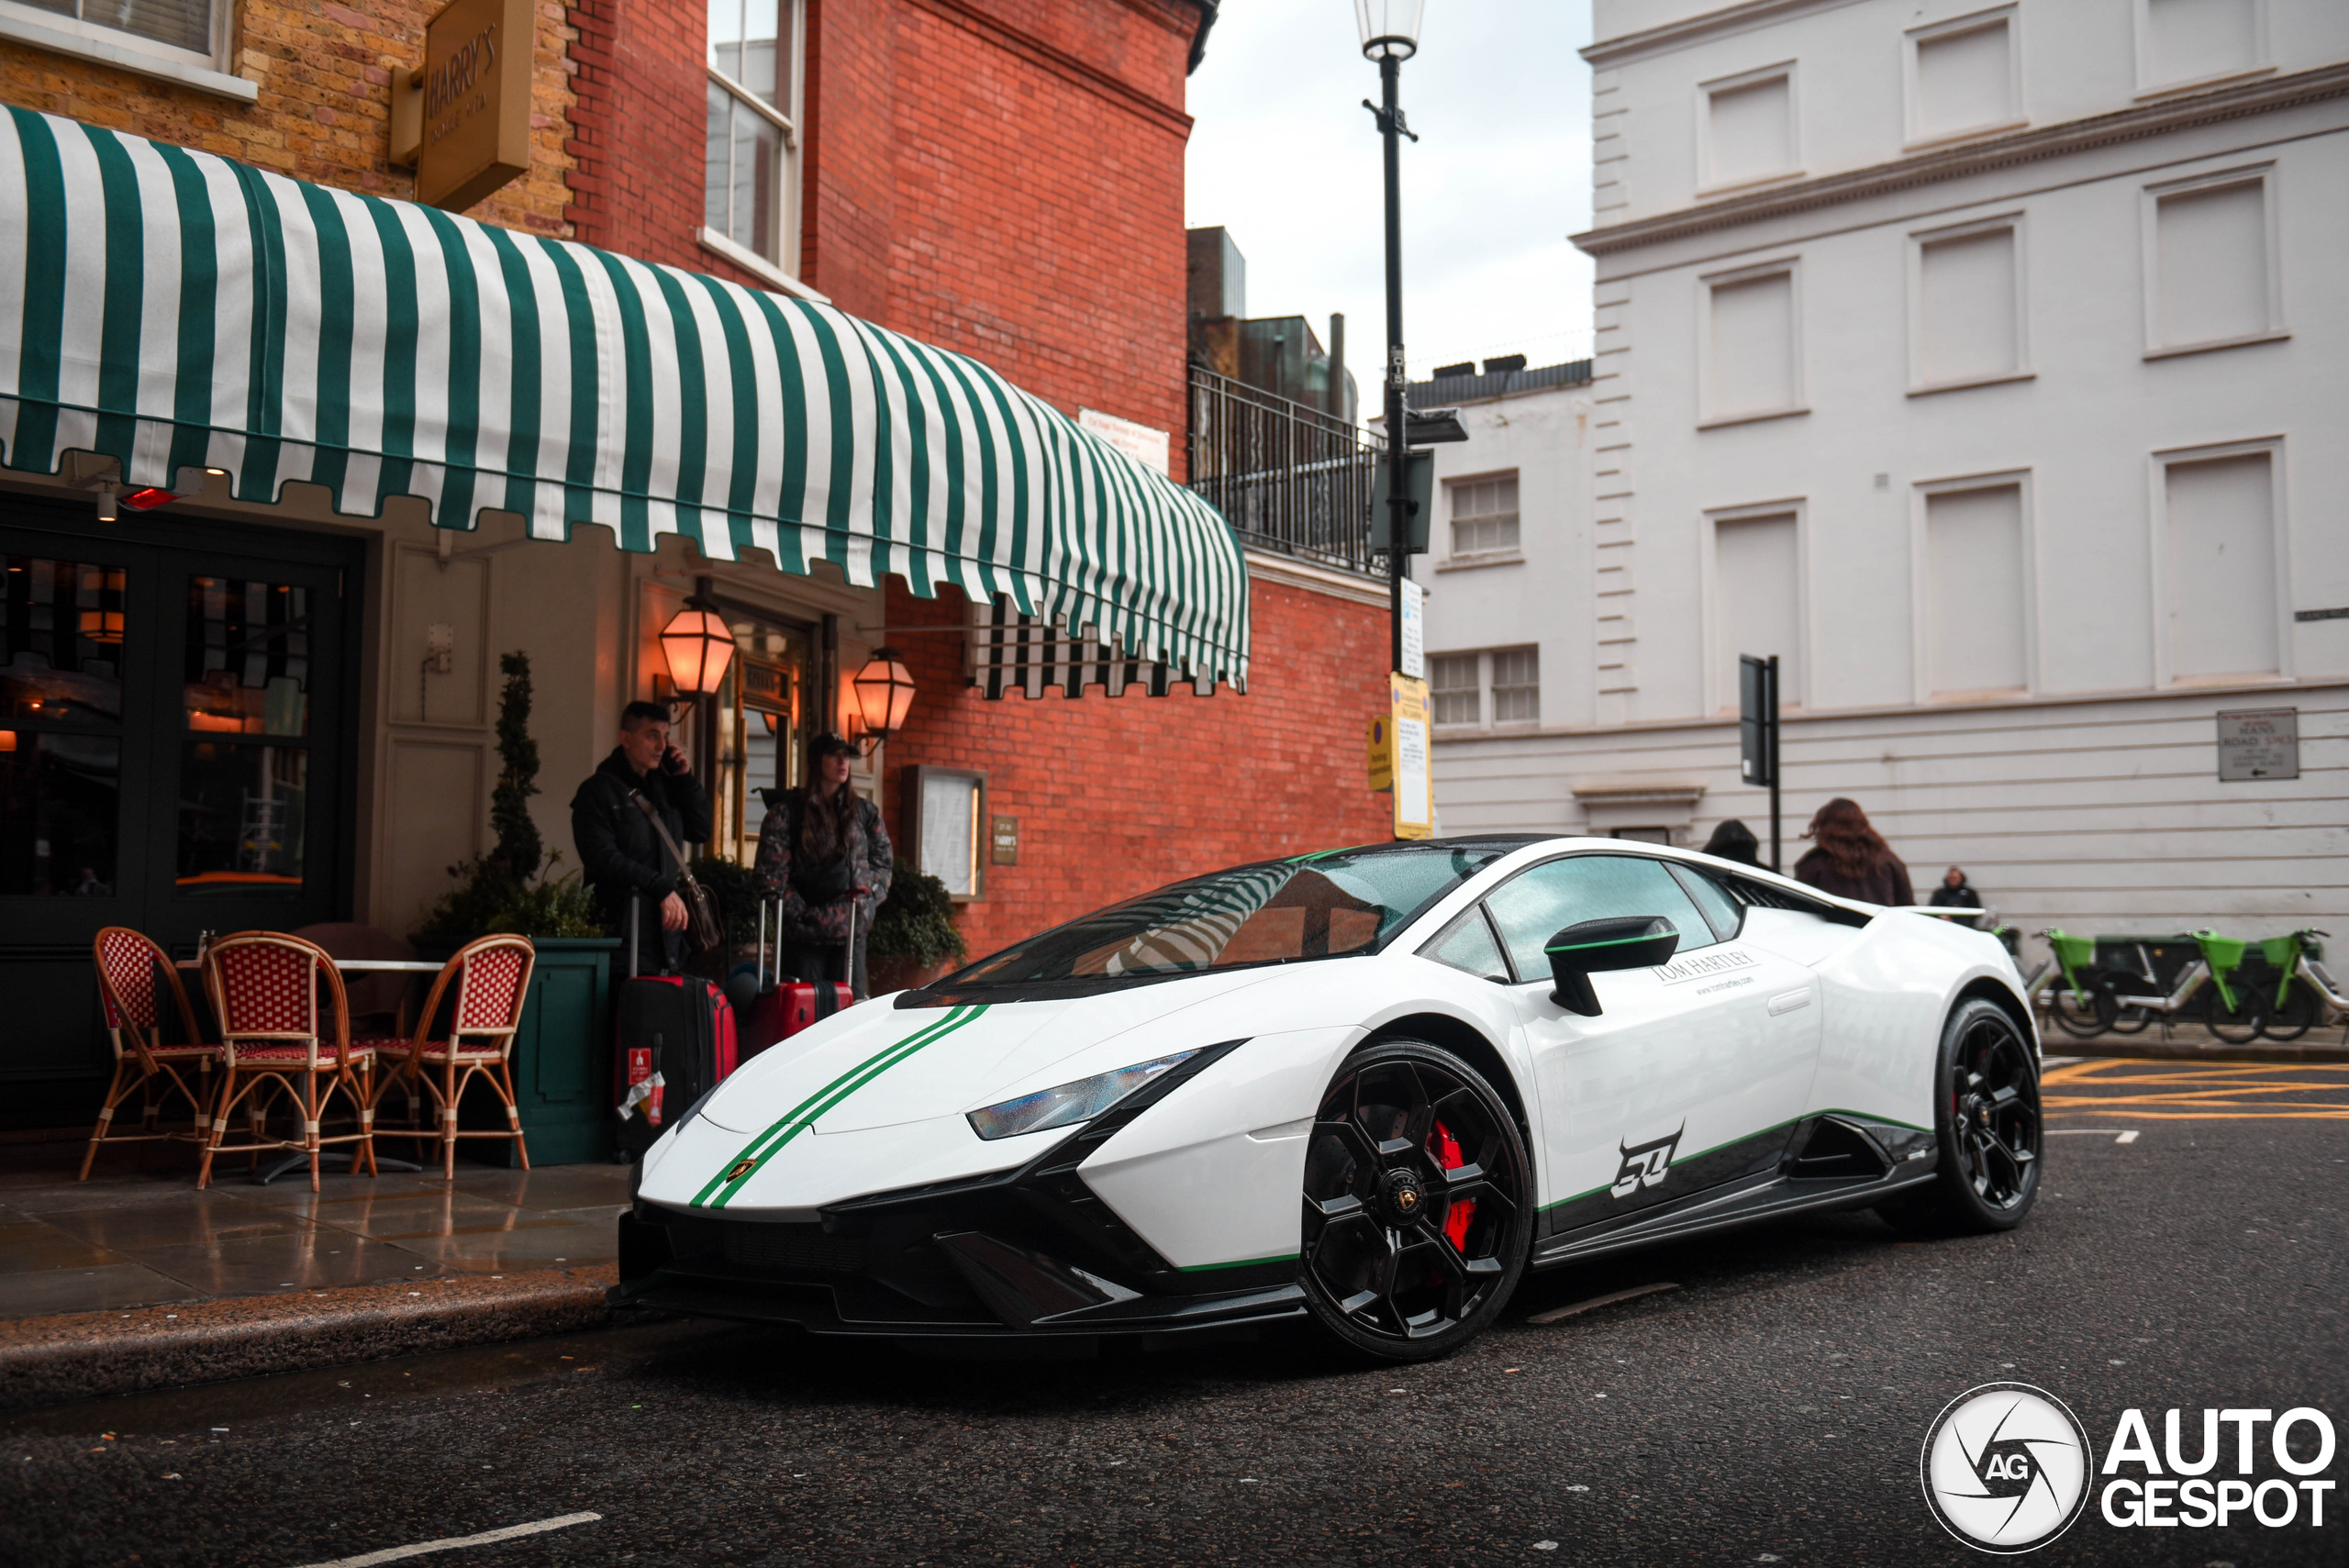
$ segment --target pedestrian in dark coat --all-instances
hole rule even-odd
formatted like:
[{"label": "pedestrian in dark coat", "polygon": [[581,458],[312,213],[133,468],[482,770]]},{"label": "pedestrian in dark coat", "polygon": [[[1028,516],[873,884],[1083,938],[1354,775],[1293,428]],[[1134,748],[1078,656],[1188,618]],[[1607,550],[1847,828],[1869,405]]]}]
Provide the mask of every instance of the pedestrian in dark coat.
[{"label": "pedestrian in dark coat", "polygon": [[593,889],[599,916],[625,942],[631,907],[638,917],[637,972],[674,973],[682,966],[688,911],[677,891],[681,869],[671,857],[634,797],[648,800],[680,848],[709,839],[713,818],[707,793],[691,773],[689,758],[671,742],[668,710],[658,703],[633,702],[624,709],[618,746],[577,790],[572,803],[573,835],[585,879]]},{"label": "pedestrian in dark coat", "polygon": [[[855,747],[837,733],[817,737],[810,749],[810,784],[791,793],[765,792],[769,808],[762,823],[755,873],[762,900],[782,902],[779,969],[805,981],[819,984],[849,980],[859,998],[866,995],[866,938],[893,881],[893,847],[875,804],[857,795],[848,779]],[[852,902],[856,915],[853,959],[847,950]]]},{"label": "pedestrian in dark coat", "polygon": [[1932,906],[1982,908],[1982,901],[1976,890],[1973,889],[1962,869],[1954,865],[1949,867],[1941,884],[1936,887],[1929,902]]},{"label": "pedestrian in dark coat", "polygon": [[1739,819],[1726,819],[1718,826],[1705,845],[1702,852],[1715,857],[1758,869],[1758,841],[1755,835]]},{"label": "pedestrian in dark coat", "polygon": [[1834,895],[1891,906],[1913,906],[1914,895],[1906,866],[1869,823],[1863,809],[1854,801],[1839,797],[1825,804],[1813,817],[1803,837],[1815,840],[1817,845],[1796,862],[1794,879]]}]

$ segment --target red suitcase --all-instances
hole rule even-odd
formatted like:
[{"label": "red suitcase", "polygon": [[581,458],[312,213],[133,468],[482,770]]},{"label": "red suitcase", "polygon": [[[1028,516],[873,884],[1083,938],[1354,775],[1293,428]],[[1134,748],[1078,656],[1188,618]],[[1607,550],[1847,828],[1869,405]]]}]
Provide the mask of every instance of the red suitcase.
[{"label": "red suitcase", "polygon": [[[850,983],[819,984],[781,980],[779,961],[781,911],[779,902],[773,906],[775,928],[775,962],[770,969],[768,938],[769,906],[763,905],[760,913],[758,993],[739,1020],[742,1056],[747,1059],[855,1002]],[[853,916],[852,912],[852,951],[853,936]]]}]

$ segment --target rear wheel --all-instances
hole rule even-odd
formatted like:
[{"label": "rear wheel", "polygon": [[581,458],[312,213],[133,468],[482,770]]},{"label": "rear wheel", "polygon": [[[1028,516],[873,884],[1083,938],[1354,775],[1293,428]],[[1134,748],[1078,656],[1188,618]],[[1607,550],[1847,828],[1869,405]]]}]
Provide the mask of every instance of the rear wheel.
[{"label": "rear wheel", "polygon": [[1491,1085],[1466,1061],[1437,1046],[1412,1040],[1389,1040],[1364,1050],[1342,1065],[1318,1111],[1306,1159],[1301,1267],[1308,1307],[1325,1330],[1353,1351],[1388,1361],[1419,1361],[1447,1354],[1495,1320],[1522,1274],[1531,1248],[1533,1215],[1529,1162],[1516,1121]]},{"label": "rear wheel", "polygon": [[2270,1040],[2285,1041],[2299,1039],[2318,1023],[2322,1008],[2314,992],[2305,980],[2296,975],[2290,984],[2281,1006],[2272,1009],[2264,1019],[2264,1031]]},{"label": "rear wheel", "polygon": [[2206,985],[2202,996],[2202,1019],[2217,1040],[2231,1044],[2247,1044],[2259,1038],[2266,1021],[2266,1008],[2264,995],[2258,986],[2238,980],[2230,983],[2233,999],[2232,1005],[2223,997],[2215,981]]},{"label": "rear wheel", "polygon": [[2051,1009],[2058,1028],[2076,1038],[2093,1038],[2110,1030],[2117,1015],[2117,1004],[2110,987],[2099,978],[2083,974],[2081,985],[2076,989],[2060,979],[2050,989]]},{"label": "rear wheel", "polygon": [[2042,1133],[2037,1060],[2028,1040],[2002,1008],[1983,998],[1962,1002],[1946,1023],[1939,1058],[1934,1132],[1941,1159],[1932,1183],[1879,1208],[1879,1213],[1902,1229],[1946,1234],[1985,1233],[2009,1229],[2021,1223],[2034,1204],[2040,1182]]}]

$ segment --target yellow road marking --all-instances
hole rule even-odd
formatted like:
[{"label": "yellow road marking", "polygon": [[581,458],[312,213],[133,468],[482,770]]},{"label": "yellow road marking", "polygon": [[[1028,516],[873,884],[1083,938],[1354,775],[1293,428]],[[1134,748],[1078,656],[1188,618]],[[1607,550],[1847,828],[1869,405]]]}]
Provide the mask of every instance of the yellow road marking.
[{"label": "yellow road marking", "polygon": [[2114,1107],[2126,1107],[2132,1117],[2159,1119],[2349,1119],[2349,1100],[2300,1100],[2288,1095],[2349,1092],[2349,1065],[2299,1063],[2198,1063],[2104,1059],[2062,1064],[2043,1075],[2044,1087],[2064,1092],[2047,1094],[2042,1104],[2048,1116],[2108,1113]]}]

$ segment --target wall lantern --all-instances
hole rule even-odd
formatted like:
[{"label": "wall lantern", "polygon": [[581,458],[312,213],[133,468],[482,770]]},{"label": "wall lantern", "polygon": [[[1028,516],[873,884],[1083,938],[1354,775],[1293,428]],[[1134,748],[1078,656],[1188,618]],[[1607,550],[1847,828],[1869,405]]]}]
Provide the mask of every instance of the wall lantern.
[{"label": "wall lantern", "polygon": [[1355,0],[1359,31],[1364,54],[1374,60],[1388,56],[1403,60],[1416,53],[1424,0]]},{"label": "wall lantern", "polygon": [[890,735],[902,728],[915,695],[915,683],[898,651],[885,645],[875,649],[852,681],[869,752]]},{"label": "wall lantern", "polygon": [[683,699],[717,695],[736,649],[733,635],[720,616],[705,601],[694,597],[674,616],[659,635],[676,695]]}]

